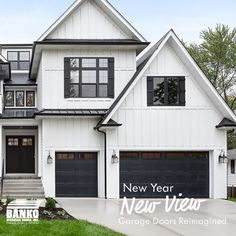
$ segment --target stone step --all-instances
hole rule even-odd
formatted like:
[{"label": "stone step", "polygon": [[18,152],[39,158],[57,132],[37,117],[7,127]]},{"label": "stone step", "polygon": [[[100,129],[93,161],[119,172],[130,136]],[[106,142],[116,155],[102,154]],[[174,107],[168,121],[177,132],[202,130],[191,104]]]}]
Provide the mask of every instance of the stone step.
[{"label": "stone step", "polygon": [[21,176],[6,176],[5,175],[4,180],[10,180],[15,179],[13,180],[30,179],[41,180],[41,177],[39,177],[34,175],[30,175],[26,176],[25,175]]},{"label": "stone step", "polygon": [[25,191],[19,192],[14,192],[16,191],[12,192],[14,191],[9,192],[11,191],[7,192],[4,192],[3,195],[13,197],[11,196],[22,195],[26,196],[37,195],[44,195],[44,192],[42,191],[28,192],[23,192]]},{"label": "stone step", "polygon": [[35,175],[34,178],[17,178],[12,178],[14,177],[8,178],[3,180],[3,195],[2,193],[3,198],[6,198],[8,196],[14,198],[44,198],[44,191],[42,183],[41,178],[35,178]]},{"label": "stone step", "polygon": [[10,197],[16,199],[26,199],[30,198],[43,199],[45,198],[44,194],[28,194],[30,195],[26,194],[22,194],[8,195],[3,194],[2,197],[2,199],[7,199],[5,198]]},{"label": "stone step", "polygon": [[31,190],[29,189],[42,189],[42,185],[34,186],[36,185],[32,186],[27,186],[29,185],[21,186],[16,185],[18,186],[13,186],[5,185],[4,187],[3,185],[3,190],[13,189],[18,190],[25,189],[29,190],[27,189]]},{"label": "stone step", "polygon": [[3,179],[3,182],[41,182],[41,179]]},{"label": "stone step", "polygon": [[38,185],[42,186],[42,183],[41,182],[33,183],[29,183],[23,182],[25,183],[21,182],[23,183],[15,183],[17,182],[9,183],[5,183],[7,182],[3,183],[3,186],[40,186]]}]

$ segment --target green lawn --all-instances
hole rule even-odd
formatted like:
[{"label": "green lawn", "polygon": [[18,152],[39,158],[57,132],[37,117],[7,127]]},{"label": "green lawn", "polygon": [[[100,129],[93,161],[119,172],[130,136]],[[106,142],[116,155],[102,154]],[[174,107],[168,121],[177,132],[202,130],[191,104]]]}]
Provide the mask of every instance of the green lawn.
[{"label": "green lawn", "polygon": [[121,236],[124,234],[117,233],[109,229],[96,224],[92,224],[88,222],[79,220],[80,221],[74,220],[56,220],[48,221],[40,220],[38,224],[7,224],[4,217],[0,216],[0,235],[9,236],[66,236]]},{"label": "green lawn", "polygon": [[236,202],[236,198],[229,198],[230,201]]}]

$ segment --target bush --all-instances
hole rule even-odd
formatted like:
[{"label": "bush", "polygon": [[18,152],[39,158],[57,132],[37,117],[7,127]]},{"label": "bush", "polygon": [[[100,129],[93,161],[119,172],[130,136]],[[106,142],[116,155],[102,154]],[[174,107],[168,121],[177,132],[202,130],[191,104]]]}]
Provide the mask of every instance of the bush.
[{"label": "bush", "polygon": [[9,203],[15,200],[15,199],[8,196],[7,195],[6,201],[6,205],[7,207]]},{"label": "bush", "polygon": [[47,210],[51,210],[55,208],[56,206],[56,201],[52,198],[47,198],[46,200],[45,207]]}]

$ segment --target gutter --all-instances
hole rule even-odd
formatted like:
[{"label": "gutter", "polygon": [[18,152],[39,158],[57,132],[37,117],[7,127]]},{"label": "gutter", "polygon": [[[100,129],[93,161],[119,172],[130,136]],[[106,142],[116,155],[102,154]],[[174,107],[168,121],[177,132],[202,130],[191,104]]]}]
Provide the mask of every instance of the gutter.
[{"label": "gutter", "polygon": [[104,135],[104,160],[105,158],[104,163],[104,171],[105,187],[105,199],[107,199],[107,136],[106,132],[100,130],[101,126],[96,126],[98,127],[93,128]]}]

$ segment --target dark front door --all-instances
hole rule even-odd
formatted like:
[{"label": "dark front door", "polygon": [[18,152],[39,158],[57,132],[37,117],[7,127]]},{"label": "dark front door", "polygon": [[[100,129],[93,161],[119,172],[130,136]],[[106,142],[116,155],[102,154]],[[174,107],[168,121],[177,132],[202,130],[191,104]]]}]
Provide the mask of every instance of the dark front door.
[{"label": "dark front door", "polygon": [[[171,198],[173,195],[178,196],[179,193],[183,193],[183,197],[208,198],[209,196],[209,156],[208,152],[120,152],[120,196],[123,197],[157,198],[165,198],[168,194]],[[172,191],[168,192],[161,191],[161,189],[153,191],[151,183],[160,186],[173,186]],[[123,187],[125,183],[128,186],[133,185],[131,186],[147,187],[144,192],[139,189],[139,191],[130,191]]]},{"label": "dark front door", "polygon": [[97,197],[98,193],[97,180],[97,153],[69,152],[57,152],[56,155],[56,197]]},{"label": "dark front door", "polygon": [[35,173],[35,157],[34,159],[35,151],[35,137],[33,136],[6,136],[6,173]]}]

